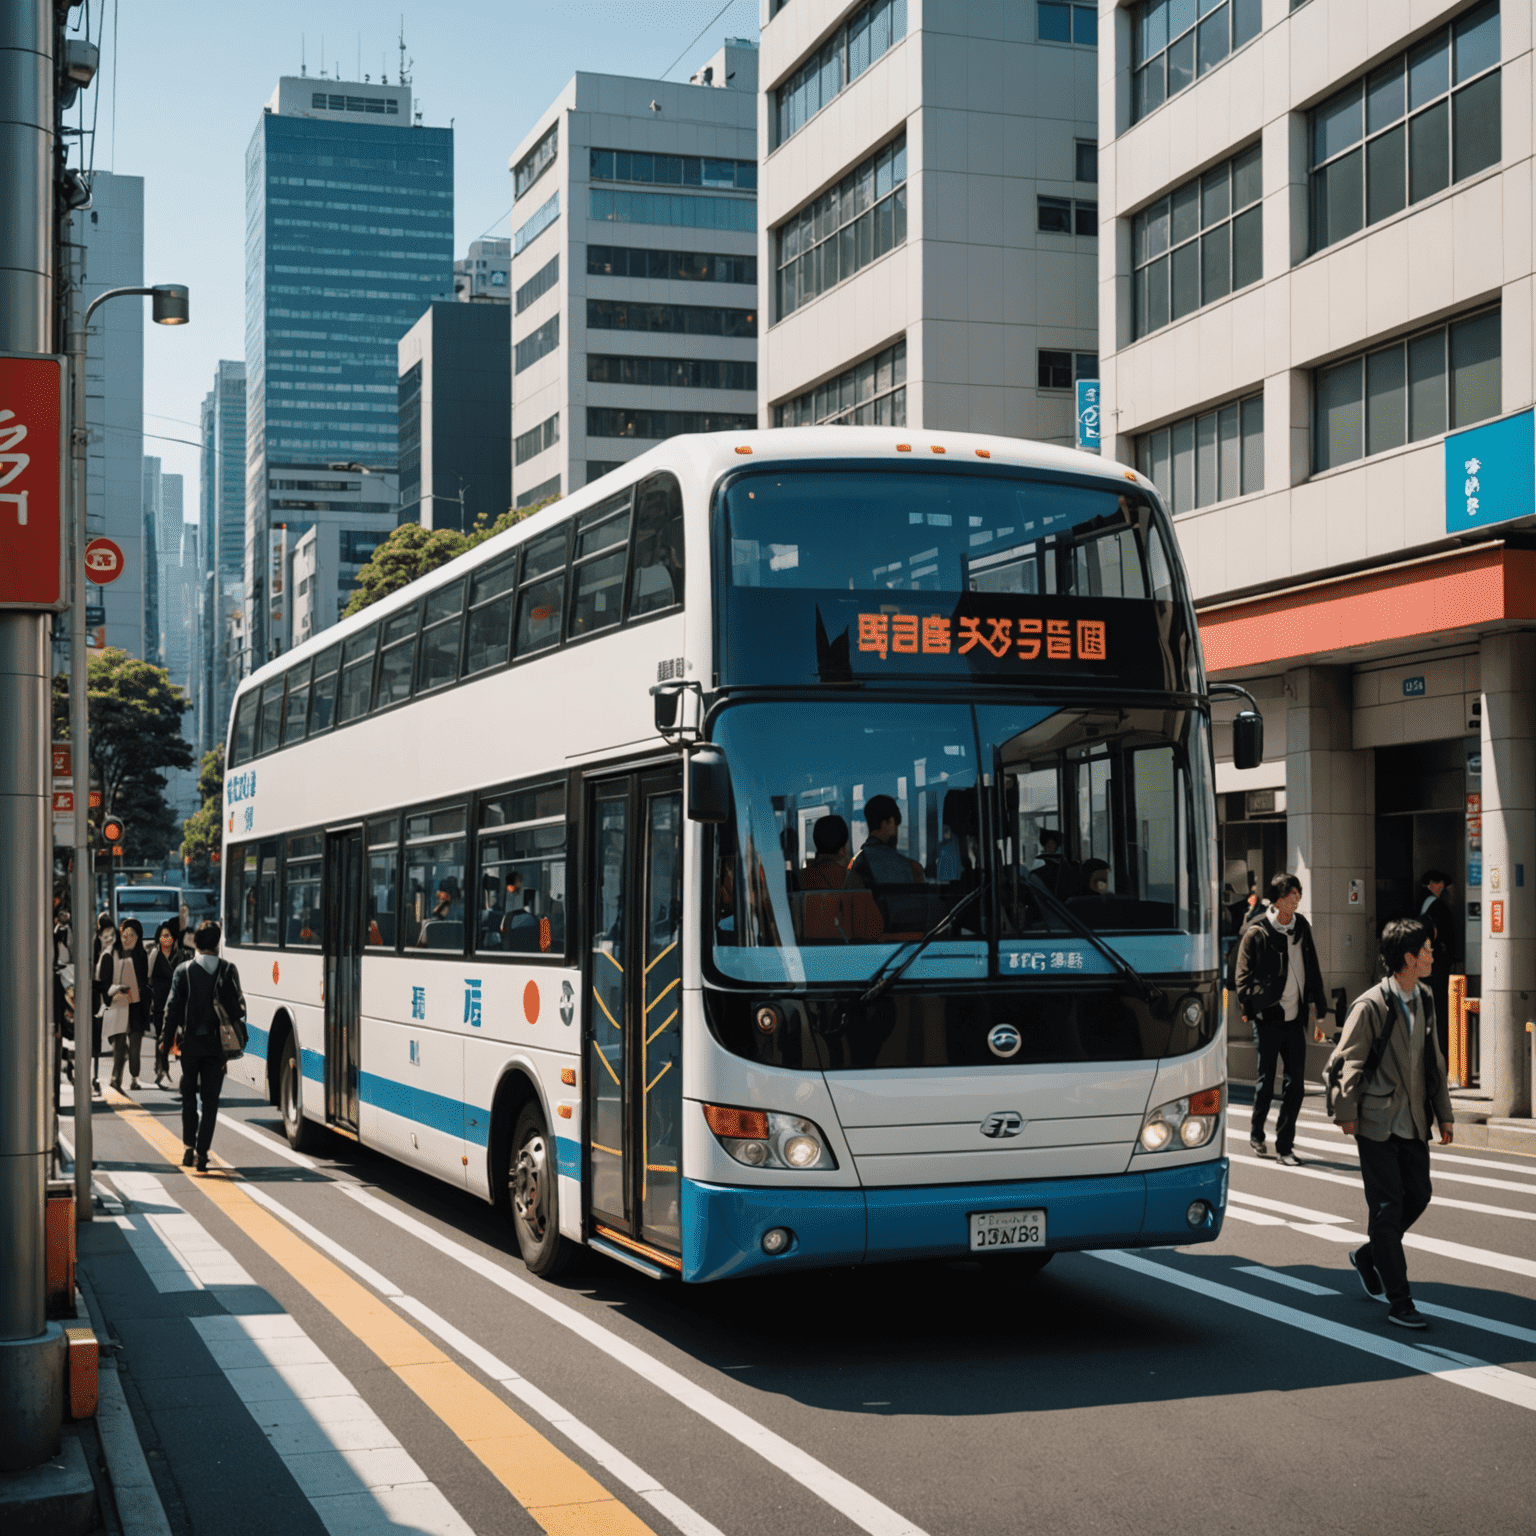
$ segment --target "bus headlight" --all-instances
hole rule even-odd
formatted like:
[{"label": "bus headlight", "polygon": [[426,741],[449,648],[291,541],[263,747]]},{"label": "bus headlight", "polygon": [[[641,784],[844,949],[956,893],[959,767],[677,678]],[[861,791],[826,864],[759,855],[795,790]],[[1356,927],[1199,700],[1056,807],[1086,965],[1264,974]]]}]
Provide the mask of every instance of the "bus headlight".
[{"label": "bus headlight", "polygon": [[1193,1149],[1206,1145],[1212,1138],[1218,1125],[1224,1089],[1216,1087],[1156,1107],[1146,1115],[1139,1137],[1140,1146],[1147,1152],[1155,1153],[1175,1147]]},{"label": "bus headlight", "polygon": [[782,1113],[705,1104],[703,1108],[706,1122],[722,1146],[733,1159],[749,1167],[803,1170],[837,1168],[836,1160],[820,1128],[808,1120]]}]

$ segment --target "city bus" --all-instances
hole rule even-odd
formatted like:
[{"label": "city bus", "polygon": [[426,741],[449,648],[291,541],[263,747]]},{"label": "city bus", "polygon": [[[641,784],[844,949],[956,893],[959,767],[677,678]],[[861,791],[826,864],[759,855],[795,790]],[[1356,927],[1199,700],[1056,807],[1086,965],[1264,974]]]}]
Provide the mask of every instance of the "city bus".
[{"label": "city bus", "polygon": [[250,1049],[230,1070],[269,1098],[296,1148],[328,1131],[380,1150],[502,1207],[527,1267],[549,1275],[583,1244],[655,1277],[698,1282],[784,1269],[946,1256],[1037,1270],[1058,1250],[1209,1242],[1221,1231],[1226,1191],[1211,717],[1195,620],[1170,519],[1150,481],[1100,457],[1000,437],[841,425],[675,437],[274,660],[243,682],[231,717],[223,837],[225,943],[249,998]]}]

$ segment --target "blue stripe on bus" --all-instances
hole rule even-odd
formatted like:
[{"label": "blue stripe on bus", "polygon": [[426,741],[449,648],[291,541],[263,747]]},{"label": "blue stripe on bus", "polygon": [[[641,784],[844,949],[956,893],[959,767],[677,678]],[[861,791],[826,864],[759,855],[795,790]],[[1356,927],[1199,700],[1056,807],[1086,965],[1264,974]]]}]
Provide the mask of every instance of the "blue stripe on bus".
[{"label": "blue stripe on bus", "polygon": [[[359,1096],[361,1101],[400,1117],[478,1146],[485,1146],[488,1141],[489,1113],[458,1100],[367,1072],[359,1072]],[[478,1124],[469,1124],[471,1109]]]},{"label": "blue stripe on bus", "polygon": [[321,1084],[324,1082],[324,1058],[321,1053],[300,1047],[300,1061],[302,1077]]},{"label": "blue stripe on bus", "polygon": [[248,1040],[245,1054],[257,1056],[264,1060],[267,1058],[270,1034],[268,1030],[262,1029],[248,1022],[247,1027]]},{"label": "blue stripe on bus", "polygon": [[582,1155],[580,1143],[572,1139],[555,1137],[558,1175],[579,1180],[582,1176]]}]

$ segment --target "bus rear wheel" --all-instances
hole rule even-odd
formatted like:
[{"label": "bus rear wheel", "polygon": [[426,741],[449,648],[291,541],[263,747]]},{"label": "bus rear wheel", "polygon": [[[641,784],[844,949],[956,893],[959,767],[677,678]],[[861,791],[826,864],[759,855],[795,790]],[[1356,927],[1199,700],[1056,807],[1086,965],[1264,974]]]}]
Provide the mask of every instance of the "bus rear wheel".
[{"label": "bus rear wheel", "polygon": [[315,1127],[302,1114],[299,1062],[299,1049],[291,1032],[285,1040],[279,1078],[279,1106],[285,1134],[292,1148],[299,1152],[314,1151],[318,1136]]},{"label": "bus rear wheel", "polygon": [[554,1146],[538,1104],[525,1104],[518,1117],[510,1148],[508,1175],[509,1218],[520,1253],[529,1271],[541,1277],[551,1277],[569,1262],[571,1245],[559,1232],[557,1165]]}]

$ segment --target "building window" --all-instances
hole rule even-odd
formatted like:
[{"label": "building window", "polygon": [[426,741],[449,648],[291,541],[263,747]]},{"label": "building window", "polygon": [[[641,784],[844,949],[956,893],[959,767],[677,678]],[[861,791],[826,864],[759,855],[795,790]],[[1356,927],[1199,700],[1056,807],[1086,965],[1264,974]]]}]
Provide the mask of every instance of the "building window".
[{"label": "building window", "polygon": [[1262,0],[1201,0],[1197,8],[1196,0],[1143,0],[1133,16],[1133,61],[1132,122],[1137,121],[1201,77],[1258,34],[1262,27]]},{"label": "building window", "polygon": [[558,283],[559,273],[559,258],[557,254],[515,291],[515,311],[520,314],[536,300]]},{"label": "building window", "polygon": [[1262,175],[1260,147],[1255,147],[1185,184],[1133,218],[1135,335],[1139,338],[1259,280],[1262,275]]},{"label": "building window", "polygon": [[561,477],[557,475],[518,495],[515,500],[515,508],[522,509],[559,496],[561,485]]},{"label": "building window", "polygon": [[1320,472],[1497,416],[1501,410],[1501,310],[1495,308],[1315,371],[1314,469]]},{"label": "building window", "polygon": [[906,426],[906,343],[904,339],[800,396],[774,406],[774,427],[828,424],[881,425]]},{"label": "building window", "polygon": [[422,363],[418,362],[399,377],[397,389],[399,472],[399,499],[402,506],[413,505],[420,497]]},{"label": "building window", "polygon": [[1141,436],[1136,439],[1136,462],[1138,470],[1156,486],[1170,510],[1177,514],[1263,490],[1263,396],[1257,394],[1195,417],[1190,417]]},{"label": "building window", "polygon": [[757,424],[755,415],[714,412],[633,409],[612,407],[587,407],[587,432],[589,437],[661,440],[678,434],[753,430]]},{"label": "building window", "polygon": [[755,159],[746,161],[690,155],[683,156],[607,149],[591,149],[589,164],[589,179],[748,191],[755,190],[757,185],[757,165]]},{"label": "building window", "polygon": [[757,331],[755,311],[746,309],[589,299],[587,305],[587,322],[589,329],[673,333],[741,338],[756,337]]},{"label": "building window", "polygon": [[1097,202],[1041,195],[1037,197],[1037,227],[1040,232],[1096,237],[1098,232]]},{"label": "building window", "polygon": [[1099,375],[1098,354],[1043,349],[1037,351],[1037,384],[1040,389],[1069,390],[1073,388],[1074,378],[1078,381],[1098,380]]},{"label": "building window", "polygon": [[539,235],[556,221],[559,215],[559,194],[557,190],[517,231],[514,240],[514,254],[520,253]]},{"label": "building window", "polygon": [[685,281],[722,282],[755,286],[757,279],[756,257],[704,252],[689,252],[593,245],[587,248],[587,273],[597,275]]},{"label": "building window", "polygon": [[906,35],[906,0],[873,0],[854,13],[847,22],[799,67],[786,83],[773,92],[769,120],[774,149],[790,137]]},{"label": "building window", "polygon": [[515,201],[519,200],[556,160],[558,148],[558,120],[514,169]]},{"label": "building window", "polygon": [[1316,252],[1498,162],[1501,157],[1500,15],[1497,0],[1489,0],[1326,101],[1310,115],[1311,249]]},{"label": "building window", "polygon": [[756,198],[732,198],[703,195],[636,192],[590,188],[589,193],[589,216],[594,223],[621,223],[659,225],[755,233],[757,228]]},{"label": "building window", "polygon": [[780,320],[905,241],[907,224],[906,145],[904,133],[774,231],[776,258],[776,320]]},{"label": "building window", "polygon": [[1087,183],[1096,184],[1098,180],[1098,151],[1096,142],[1082,141],[1075,141],[1075,178],[1078,183]]},{"label": "building window", "polygon": [[755,390],[757,383],[756,362],[703,358],[675,358],[597,354],[588,353],[588,382],[668,388]]},{"label": "building window", "polygon": [[368,561],[378,546],[387,537],[387,533],[372,531],[342,529],[339,533],[339,561],[343,564],[362,564]]},{"label": "building window", "polygon": [[363,97],[316,92],[312,96],[312,110],[346,111],[382,115],[399,115],[398,98]]},{"label": "building window", "polygon": [[545,421],[514,438],[514,463],[520,465],[557,443],[559,439],[559,413],[557,412]]},{"label": "building window", "polygon": [[1037,0],[1037,39],[1043,42],[1065,43],[1091,47],[1097,47],[1097,18],[1095,5],[1089,4],[1070,4],[1063,0]]},{"label": "building window", "polygon": [[520,373],[537,361],[555,350],[559,343],[559,317],[557,313],[516,345],[514,359],[514,373]]}]

